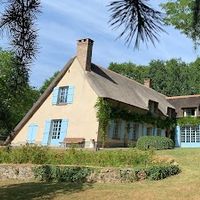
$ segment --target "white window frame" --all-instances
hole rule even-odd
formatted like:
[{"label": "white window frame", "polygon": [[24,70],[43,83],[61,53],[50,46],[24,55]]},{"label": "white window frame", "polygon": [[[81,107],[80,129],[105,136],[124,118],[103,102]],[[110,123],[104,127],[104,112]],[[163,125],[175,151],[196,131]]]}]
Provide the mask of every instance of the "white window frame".
[{"label": "white window frame", "polygon": [[65,86],[63,87],[59,87],[58,97],[57,102],[59,104],[67,104],[67,99],[69,86]]},{"label": "white window frame", "polygon": [[182,126],[184,127],[180,127],[181,143],[199,143],[200,141],[200,127],[198,126]]},{"label": "white window frame", "polygon": [[[197,115],[197,109],[195,108],[185,108],[183,111],[184,118],[185,117],[196,117]],[[194,114],[191,113],[195,112],[194,113]]]},{"label": "white window frame", "polygon": [[51,140],[55,140],[60,139],[61,129],[62,120],[60,119],[55,119],[57,120],[52,120],[51,122],[50,137]]}]

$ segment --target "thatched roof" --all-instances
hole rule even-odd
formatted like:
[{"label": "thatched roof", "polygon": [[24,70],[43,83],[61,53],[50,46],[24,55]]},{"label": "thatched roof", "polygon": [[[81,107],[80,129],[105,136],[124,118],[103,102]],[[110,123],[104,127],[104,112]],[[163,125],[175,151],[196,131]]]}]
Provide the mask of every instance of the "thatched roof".
[{"label": "thatched roof", "polygon": [[177,117],[183,117],[183,109],[186,108],[199,108],[200,104],[200,95],[188,95],[186,96],[181,96],[167,97],[168,101],[175,107],[177,115]]},{"label": "thatched roof", "polygon": [[98,66],[94,64],[93,64],[91,68],[91,72],[87,72],[88,79],[91,85],[99,97],[102,97],[111,99],[115,100],[134,106],[142,109],[149,110],[148,106],[150,100],[158,103],[158,108],[166,117],[168,107],[174,109],[174,107],[167,101],[166,96],[133,80],[112,71]]}]

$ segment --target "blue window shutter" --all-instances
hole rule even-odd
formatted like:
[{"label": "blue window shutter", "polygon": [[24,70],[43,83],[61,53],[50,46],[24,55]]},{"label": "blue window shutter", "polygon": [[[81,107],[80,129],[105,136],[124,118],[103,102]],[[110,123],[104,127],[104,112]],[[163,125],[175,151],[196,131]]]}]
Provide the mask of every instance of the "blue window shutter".
[{"label": "blue window shutter", "polygon": [[59,89],[60,88],[56,87],[53,89],[52,98],[52,105],[56,105],[58,100]]},{"label": "blue window shutter", "polygon": [[67,134],[68,124],[68,120],[64,119],[63,118],[61,126],[61,130],[60,135],[59,142],[63,142],[63,141]]},{"label": "blue window shutter", "polygon": [[73,102],[74,97],[74,93],[75,87],[73,86],[69,86],[68,88],[67,101],[68,104],[72,104]]},{"label": "blue window shutter", "polygon": [[28,130],[27,139],[28,143],[35,143],[36,133],[37,135],[38,126],[35,124],[31,124],[30,126],[29,124]]},{"label": "blue window shutter", "polygon": [[51,121],[49,120],[45,122],[45,127],[43,136],[42,145],[47,145],[48,143],[49,136],[51,125]]},{"label": "blue window shutter", "polygon": [[108,132],[109,134],[109,138],[112,139],[114,130],[114,120],[110,120],[112,121],[109,121],[109,128]]},{"label": "blue window shutter", "polygon": [[32,137],[32,125],[29,125],[28,129],[27,140],[28,143],[31,143]]}]

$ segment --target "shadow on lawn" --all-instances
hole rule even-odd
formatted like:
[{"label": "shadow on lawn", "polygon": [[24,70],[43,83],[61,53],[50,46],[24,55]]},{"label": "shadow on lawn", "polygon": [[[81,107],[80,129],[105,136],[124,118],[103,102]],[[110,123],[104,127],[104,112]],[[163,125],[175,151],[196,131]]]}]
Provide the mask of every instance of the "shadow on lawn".
[{"label": "shadow on lawn", "polygon": [[76,184],[68,183],[54,183],[34,182],[26,182],[28,183],[23,183],[7,185],[3,186],[0,187],[0,199],[5,200],[24,200],[41,199],[45,199],[49,200],[52,199],[60,194],[68,194],[75,193],[86,190],[92,187],[92,184],[80,183]]}]

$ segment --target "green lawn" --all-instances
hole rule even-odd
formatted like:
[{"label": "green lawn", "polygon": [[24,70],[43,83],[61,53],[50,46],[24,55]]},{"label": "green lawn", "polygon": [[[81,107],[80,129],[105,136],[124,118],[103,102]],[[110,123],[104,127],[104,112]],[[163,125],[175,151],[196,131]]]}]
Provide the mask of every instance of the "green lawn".
[{"label": "green lawn", "polygon": [[8,181],[0,182],[0,199],[5,200],[17,200],[42,199],[71,200],[75,199],[82,200],[126,200],[130,199],[143,200],[178,200],[176,199],[185,200],[200,200],[200,149],[174,149],[176,150],[159,151],[155,152],[160,155],[165,155],[173,157],[181,165],[182,173],[176,176],[168,178],[164,180],[158,181],[143,181],[130,184],[82,184],[76,185],[60,183],[55,184],[51,183],[30,182],[26,182]]}]

